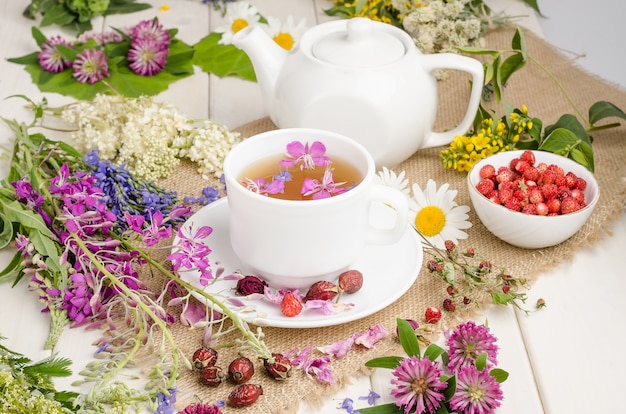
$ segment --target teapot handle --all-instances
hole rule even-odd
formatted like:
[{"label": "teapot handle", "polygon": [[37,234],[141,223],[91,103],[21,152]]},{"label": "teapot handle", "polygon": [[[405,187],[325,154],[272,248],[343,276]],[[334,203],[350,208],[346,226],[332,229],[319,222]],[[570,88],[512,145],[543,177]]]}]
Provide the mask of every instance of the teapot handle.
[{"label": "teapot handle", "polygon": [[423,55],[423,66],[425,70],[431,72],[437,69],[454,69],[464,71],[470,73],[472,77],[472,87],[468,106],[464,117],[460,123],[454,128],[445,132],[431,132],[421,147],[424,148],[446,145],[453,141],[454,137],[459,135],[463,135],[468,131],[472,124],[478,109],[481,100],[484,77],[484,72],[482,64],[478,60],[468,57],[452,53],[440,53],[440,54]]}]

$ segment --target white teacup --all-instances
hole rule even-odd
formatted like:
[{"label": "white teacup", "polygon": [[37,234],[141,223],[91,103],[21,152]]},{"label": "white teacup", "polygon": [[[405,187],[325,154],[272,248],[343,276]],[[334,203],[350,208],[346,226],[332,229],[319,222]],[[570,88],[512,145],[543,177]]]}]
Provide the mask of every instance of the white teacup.
[{"label": "white teacup", "polygon": [[[318,280],[334,281],[342,271],[346,270],[360,257],[366,244],[391,244],[397,242],[408,228],[408,200],[400,191],[374,183],[375,165],[372,157],[363,146],[351,139],[330,131],[305,128],[294,128],[271,131],[248,138],[234,147],[227,156],[224,163],[224,171],[229,209],[231,246],[244,267],[242,271],[264,278],[273,288],[298,289],[305,290]],[[293,141],[312,144],[316,140],[326,145],[326,155],[347,161],[359,170],[362,181],[346,192],[327,198],[315,200],[284,200],[272,198],[250,190],[241,184],[242,176],[252,165],[268,157],[286,155],[287,144]],[[395,211],[393,225],[376,223],[369,211],[372,203],[383,203]]]}]

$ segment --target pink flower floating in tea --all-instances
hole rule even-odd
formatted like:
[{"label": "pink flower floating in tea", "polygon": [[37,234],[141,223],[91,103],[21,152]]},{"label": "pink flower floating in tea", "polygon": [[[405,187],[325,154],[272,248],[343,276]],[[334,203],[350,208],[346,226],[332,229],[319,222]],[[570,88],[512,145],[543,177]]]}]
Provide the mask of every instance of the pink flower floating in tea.
[{"label": "pink flower floating in tea", "polygon": [[[273,176],[259,177],[252,179],[245,177],[242,181],[243,186],[256,193],[277,198],[294,199],[322,199],[346,192],[350,187],[343,187],[348,181],[335,182],[333,175],[334,170],[331,159],[326,155],[326,147],[322,142],[316,141],[311,144],[298,141],[292,141],[286,146],[288,158],[279,160],[279,172]],[[286,186],[287,182],[292,182],[291,188],[300,186],[299,193],[292,198],[286,194]],[[319,178],[315,178],[315,174],[319,174]],[[278,198],[277,195],[284,195]]]}]

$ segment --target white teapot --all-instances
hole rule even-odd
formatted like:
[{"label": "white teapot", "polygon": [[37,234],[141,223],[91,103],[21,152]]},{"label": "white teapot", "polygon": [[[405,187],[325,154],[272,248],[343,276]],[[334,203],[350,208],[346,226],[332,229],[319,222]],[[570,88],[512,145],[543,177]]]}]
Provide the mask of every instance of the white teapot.
[{"label": "white teapot", "polygon": [[[324,22],[305,32],[296,48],[288,52],[271,40],[259,26],[253,26],[242,30],[233,37],[233,44],[246,52],[252,62],[270,118],[280,128],[303,127],[330,130],[350,137],[363,145],[372,155],[378,168],[384,166],[393,167],[408,158],[419,149],[449,144],[455,136],[465,134],[471,125],[480,101],[484,77],[482,64],[475,59],[451,53],[427,55],[422,54],[407,33],[391,25],[362,18]],[[438,101],[436,80],[433,71],[444,68],[468,71],[473,78],[469,103],[464,117],[457,127],[445,132],[432,132]]]}]

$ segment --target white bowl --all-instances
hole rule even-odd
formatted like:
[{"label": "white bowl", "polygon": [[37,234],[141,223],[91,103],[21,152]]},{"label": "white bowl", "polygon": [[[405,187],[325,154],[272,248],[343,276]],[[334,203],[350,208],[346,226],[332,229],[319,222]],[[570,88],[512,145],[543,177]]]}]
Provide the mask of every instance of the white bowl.
[{"label": "white bowl", "polygon": [[580,229],[591,214],[599,198],[599,187],[592,173],[583,166],[565,157],[544,151],[533,151],[537,164],[543,162],[560,166],[566,172],[572,172],[587,181],[587,185],[584,191],[586,207],[572,213],[555,216],[546,216],[532,215],[514,211],[491,201],[476,189],[476,185],[480,180],[480,169],[487,164],[491,164],[497,169],[501,166],[508,166],[514,158],[519,158],[524,151],[501,152],[488,157],[475,164],[467,176],[467,182],[470,196],[475,210],[481,221],[489,231],[502,240],[517,247],[532,249],[544,248],[558,244],[566,240],[572,236]]}]

